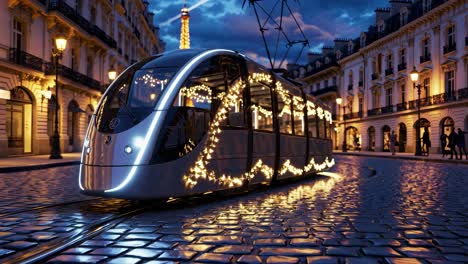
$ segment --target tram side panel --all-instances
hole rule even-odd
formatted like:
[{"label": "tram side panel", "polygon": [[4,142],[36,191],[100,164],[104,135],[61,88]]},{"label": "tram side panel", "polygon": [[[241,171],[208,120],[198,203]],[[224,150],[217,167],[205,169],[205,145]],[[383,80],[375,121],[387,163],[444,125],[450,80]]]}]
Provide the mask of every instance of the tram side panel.
[{"label": "tram side panel", "polygon": [[[306,144],[307,142],[305,137],[282,134],[281,136],[280,155],[280,166],[278,170],[287,169],[283,175],[278,174],[278,178],[281,179],[297,176],[299,176],[292,173],[288,168],[292,168],[303,169],[305,162]],[[289,161],[289,166],[286,167],[288,159]]]},{"label": "tram side panel", "polygon": [[[252,165],[255,166],[260,159],[263,164],[267,166],[272,169],[274,168],[275,152],[276,151],[275,144],[275,140],[276,134],[271,132],[254,131],[253,134],[253,161]],[[267,182],[271,182],[271,178],[267,178],[262,170],[258,170],[254,177],[250,182],[252,184]]]}]

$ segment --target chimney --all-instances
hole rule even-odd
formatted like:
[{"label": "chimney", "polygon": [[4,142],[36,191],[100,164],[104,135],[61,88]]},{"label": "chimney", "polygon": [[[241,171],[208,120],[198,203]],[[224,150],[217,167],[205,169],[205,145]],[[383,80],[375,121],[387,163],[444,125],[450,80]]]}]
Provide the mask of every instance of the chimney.
[{"label": "chimney", "polygon": [[391,8],[391,12],[390,16],[392,16],[396,14],[400,13],[401,8],[405,7],[409,8],[410,7],[412,3],[411,0],[390,0],[390,6],[391,4],[390,10]]},{"label": "chimney", "polygon": [[375,25],[377,25],[379,20],[384,20],[384,21],[390,17],[391,8],[378,8],[376,10],[375,8],[376,20]]},{"label": "chimney", "polygon": [[309,64],[316,60],[317,58],[318,60],[321,56],[321,53],[314,52],[310,52],[307,54],[308,58],[308,62]]},{"label": "chimney", "polygon": [[343,50],[343,49],[347,50],[347,46],[350,40],[352,39],[341,38],[339,38],[334,40],[335,45],[334,50],[336,53],[339,50]]},{"label": "chimney", "polygon": [[333,53],[334,51],[334,47],[330,46],[323,46],[322,49],[322,55],[325,56],[329,54],[329,53]]}]

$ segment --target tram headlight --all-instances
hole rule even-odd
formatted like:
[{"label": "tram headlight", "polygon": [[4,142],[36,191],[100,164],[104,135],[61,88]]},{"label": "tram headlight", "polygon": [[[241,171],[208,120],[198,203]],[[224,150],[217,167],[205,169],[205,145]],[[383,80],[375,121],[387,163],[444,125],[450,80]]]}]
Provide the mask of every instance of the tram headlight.
[{"label": "tram headlight", "polygon": [[133,151],[132,147],[128,145],[126,145],[124,149],[124,152],[128,154],[131,154]]}]

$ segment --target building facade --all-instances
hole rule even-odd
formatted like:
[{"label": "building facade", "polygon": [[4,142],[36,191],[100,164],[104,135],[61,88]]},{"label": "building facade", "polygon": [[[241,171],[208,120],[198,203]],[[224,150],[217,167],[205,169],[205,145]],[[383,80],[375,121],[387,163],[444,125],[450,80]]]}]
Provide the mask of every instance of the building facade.
[{"label": "building facade", "polygon": [[[392,130],[397,134],[397,152],[414,152],[417,138],[417,127],[420,126],[420,138],[425,130],[429,132],[431,143],[430,152],[441,153],[440,136],[458,128],[468,131],[468,2],[461,0],[427,0],[417,1],[391,0],[389,8],[376,8],[376,23],[355,39],[337,40],[332,54],[323,54],[307,65],[295,67],[294,76],[299,80],[307,82],[312,94],[320,96],[326,95],[326,100],[333,104],[334,99],[339,97],[343,99],[343,104],[339,107],[335,105],[336,112],[339,113],[335,147],[341,149],[345,141],[348,150],[389,151],[389,136]],[[318,69],[316,63],[334,55],[335,62],[329,58],[330,64]],[[337,88],[332,88],[320,83],[335,77],[337,81]],[[420,73],[417,85],[411,81],[410,74],[414,68]],[[420,118],[418,121],[418,91],[420,98]]]},{"label": "building facade", "polygon": [[[148,11],[148,2],[140,0],[96,0],[6,0],[0,2],[0,48],[0,157],[33,154],[50,154],[50,141],[54,131],[55,110],[58,106],[60,143],[62,152],[80,151],[89,120],[97,105],[103,90],[110,82],[108,75],[110,69],[120,73],[129,65],[147,56],[161,52],[165,48],[159,37],[158,28],[152,24],[154,14]],[[54,62],[53,51],[56,39],[59,35],[67,39],[67,45],[60,58],[57,68]],[[58,71],[58,105],[55,93],[56,67]]]}]

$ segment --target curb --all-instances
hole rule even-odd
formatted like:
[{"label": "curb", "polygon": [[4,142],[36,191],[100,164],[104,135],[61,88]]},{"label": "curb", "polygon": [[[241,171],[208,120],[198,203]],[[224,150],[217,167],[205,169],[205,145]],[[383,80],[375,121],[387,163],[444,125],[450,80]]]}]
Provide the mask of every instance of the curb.
[{"label": "curb", "polygon": [[9,167],[1,167],[0,169],[0,173],[8,173],[21,172],[33,170],[37,170],[51,168],[58,167],[75,165],[79,165],[81,161],[66,161],[68,162],[64,162],[45,164],[33,165],[29,166]]},{"label": "curb", "polygon": [[401,156],[383,156],[367,154],[356,153],[352,153],[346,152],[347,153],[338,152],[334,152],[333,155],[352,156],[360,156],[378,158],[394,159],[398,159],[402,160],[402,159],[418,161],[425,162],[449,163],[460,165],[468,165],[468,161],[451,160],[435,159],[429,159],[431,158],[423,159],[415,157]]}]

